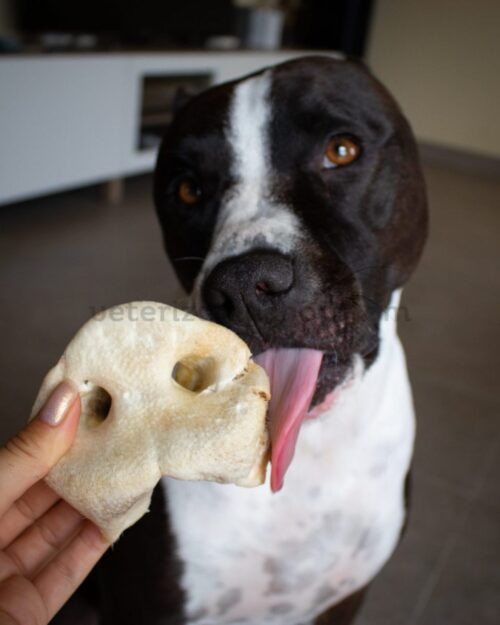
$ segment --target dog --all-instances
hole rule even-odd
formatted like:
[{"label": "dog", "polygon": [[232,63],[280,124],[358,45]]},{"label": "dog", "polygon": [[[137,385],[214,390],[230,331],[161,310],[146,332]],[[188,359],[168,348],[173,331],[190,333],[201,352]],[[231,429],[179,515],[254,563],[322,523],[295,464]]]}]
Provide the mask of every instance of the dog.
[{"label": "dog", "polygon": [[[212,625],[346,625],[352,622],[368,585],[387,561],[398,543],[406,517],[405,485],[411,462],[415,426],[411,392],[396,323],[401,289],[415,269],[428,232],[426,195],[415,142],[408,123],[389,93],[360,62],[324,56],[301,57],[208,90],[184,103],[166,134],[159,152],[154,183],[154,197],[168,255],[185,290],[190,293],[194,313],[229,327],[248,343],[256,360],[269,372],[271,382],[270,429],[272,444],[271,472],[267,484],[253,490],[211,483],[164,480],[154,493],[150,513],[128,530],[94,572],[101,582],[100,609],[104,623]],[[95,600],[100,591],[87,589],[87,595]]]}]

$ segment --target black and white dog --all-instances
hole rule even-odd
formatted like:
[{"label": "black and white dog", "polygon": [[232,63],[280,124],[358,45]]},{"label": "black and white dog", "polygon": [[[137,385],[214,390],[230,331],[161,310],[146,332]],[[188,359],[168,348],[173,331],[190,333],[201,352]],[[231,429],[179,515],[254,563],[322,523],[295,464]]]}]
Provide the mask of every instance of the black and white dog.
[{"label": "black and white dog", "polygon": [[101,608],[105,623],[216,625],[350,624],[363,591],[395,550],[405,519],[405,481],[411,461],[414,433],[414,414],[404,355],[396,330],[396,316],[401,289],[417,264],[426,237],[427,215],[425,192],[415,144],[409,125],[389,94],[361,64],[327,57],[304,57],[209,90],[189,101],[178,113],[162,144],[155,177],[155,200],[169,255],[184,288],[191,293],[195,312],[231,328],[244,339],[271,377],[273,398],[270,409],[272,464],[269,484],[253,490],[210,483],[166,480],[155,492],[151,512],[126,533],[96,572],[102,579]]}]

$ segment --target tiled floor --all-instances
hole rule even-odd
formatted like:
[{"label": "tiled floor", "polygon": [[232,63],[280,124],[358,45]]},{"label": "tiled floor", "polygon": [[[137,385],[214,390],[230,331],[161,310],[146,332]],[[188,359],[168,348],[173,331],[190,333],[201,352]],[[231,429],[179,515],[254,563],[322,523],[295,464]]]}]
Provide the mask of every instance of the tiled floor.
[{"label": "tiled floor", "polygon": [[418,434],[414,465],[412,509],[409,528],[397,552],[373,585],[357,625],[491,625],[500,623],[500,259],[500,181],[469,177],[445,171],[426,169],[431,209],[431,236],[421,265],[405,292],[404,303],[408,308],[409,322],[400,322],[400,331],[406,350],[414,391],[418,422]]},{"label": "tiled floor", "polygon": [[[414,467],[411,524],[397,552],[373,585],[356,625],[498,625],[500,621],[500,393],[500,182],[436,169],[426,169],[431,205],[431,237],[420,269],[406,290],[403,302],[409,315],[399,323],[414,386],[419,429]],[[180,293],[163,253],[150,198],[150,180],[146,177],[128,181],[126,202],[113,208],[100,202],[95,187],[0,209],[0,392],[3,408],[0,424],[0,443],[25,421],[43,373],[57,358],[73,333],[94,309],[132,299],[154,299],[176,302]]]}]

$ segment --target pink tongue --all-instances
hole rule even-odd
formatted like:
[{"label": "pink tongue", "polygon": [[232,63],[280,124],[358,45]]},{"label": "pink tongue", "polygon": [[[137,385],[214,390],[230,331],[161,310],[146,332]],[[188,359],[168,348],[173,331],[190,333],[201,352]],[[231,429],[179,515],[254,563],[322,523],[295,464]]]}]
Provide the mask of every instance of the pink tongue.
[{"label": "pink tongue", "polygon": [[273,492],[279,491],[283,485],[284,476],[292,460],[301,424],[305,418],[314,392],[323,356],[321,351],[310,349],[270,349],[257,356],[254,360],[265,369],[269,377],[271,386],[271,399],[269,407],[270,429],[272,452],[271,488]]}]

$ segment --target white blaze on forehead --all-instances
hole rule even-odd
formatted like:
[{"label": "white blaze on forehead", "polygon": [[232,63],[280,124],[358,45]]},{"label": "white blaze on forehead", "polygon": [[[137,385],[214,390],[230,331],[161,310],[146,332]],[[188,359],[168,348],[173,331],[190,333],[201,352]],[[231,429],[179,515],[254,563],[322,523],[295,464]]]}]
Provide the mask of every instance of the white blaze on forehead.
[{"label": "white blaze on forehead", "polygon": [[226,137],[231,153],[231,172],[234,183],[222,200],[210,249],[194,287],[193,294],[194,309],[201,313],[202,307],[200,289],[204,279],[217,264],[226,258],[239,255],[258,247],[266,247],[285,253],[291,253],[301,230],[299,221],[292,209],[272,197],[270,182],[273,175],[271,159],[270,124],[272,117],[272,106],[270,95],[272,80],[271,70],[250,78],[236,85],[231,101]]},{"label": "white blaze on forehead", "polygon": [[[236,87],[231,108],[229,129],[227,134],[233,154],[233,174],[238,181],[240,194],[245,195],[245,199],[250,199],[248,195],[254,196],[257,201],[265,186],[267,176],[270,170],[269,140],[268,126],[271,115],[271,107],[269,97],[271,82],[271,74],[267,72],[256,77],[245,81]],[[258,208],[249,206],[246,208]]]}]

